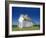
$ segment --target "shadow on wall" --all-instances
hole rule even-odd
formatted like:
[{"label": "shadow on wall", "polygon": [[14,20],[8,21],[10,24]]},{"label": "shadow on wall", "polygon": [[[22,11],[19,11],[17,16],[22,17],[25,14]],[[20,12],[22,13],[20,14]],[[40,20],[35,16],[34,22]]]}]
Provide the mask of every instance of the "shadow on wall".
[{"label": "shadow on wall", "polygon": [[19,37],[7,37],[10,38],[21,38]]}]

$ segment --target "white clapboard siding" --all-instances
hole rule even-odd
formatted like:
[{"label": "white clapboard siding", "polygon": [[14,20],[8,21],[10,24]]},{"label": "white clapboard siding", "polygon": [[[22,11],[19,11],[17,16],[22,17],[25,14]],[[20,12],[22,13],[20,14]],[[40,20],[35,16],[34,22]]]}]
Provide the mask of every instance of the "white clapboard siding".
[{"label": "white clapboard siding", "polygon": [[30,27],[34,24],[32,22],[28,21],[22,21],[24,22],[19,22],[19,23],[18,27],[21,28],[26,27]]},{"label": "white clapboard siding", "polygon": [[34,24],[32,22],[28,21],[24,21],[23,26],[24,27],[30,27]]}]

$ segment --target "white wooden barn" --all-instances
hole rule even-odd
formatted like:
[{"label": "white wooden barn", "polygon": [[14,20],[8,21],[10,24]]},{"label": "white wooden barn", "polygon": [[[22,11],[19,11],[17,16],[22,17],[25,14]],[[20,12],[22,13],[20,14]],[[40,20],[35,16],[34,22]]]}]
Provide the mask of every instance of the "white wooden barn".
[{"label": "white wooden barn", "polygon": [[25,15],[21,14],[18,20],[19,24],[18,25],[19,28],[28,27],[30,27],[34,24],[30,21],[32,20],[27,16],[29,15]]}]

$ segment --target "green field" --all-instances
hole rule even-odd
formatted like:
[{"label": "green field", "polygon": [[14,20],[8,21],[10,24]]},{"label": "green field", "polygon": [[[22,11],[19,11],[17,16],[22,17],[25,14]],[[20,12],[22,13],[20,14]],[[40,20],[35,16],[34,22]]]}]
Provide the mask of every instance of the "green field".
[{"label": "green field", "polygon": [[39,30],[40,29],[40,25],[33,25],[32,27],[28,27],[22,28],[17,27],[17,25],[12,25],[12,31],[19,31],[30,30]]}]

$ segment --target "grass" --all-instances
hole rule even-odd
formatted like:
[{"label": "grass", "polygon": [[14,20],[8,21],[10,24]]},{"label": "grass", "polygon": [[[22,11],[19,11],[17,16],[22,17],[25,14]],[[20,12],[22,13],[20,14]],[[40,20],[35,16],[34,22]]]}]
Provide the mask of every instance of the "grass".
[{"label": "grass", "polygon": [[13,25],[12,27],[12,31],[19,31],[30,30],[39,30],[40,29],[40,25],[33,25],[32,27],[28,27],[22,28],[17,27],[17,25]]}]

